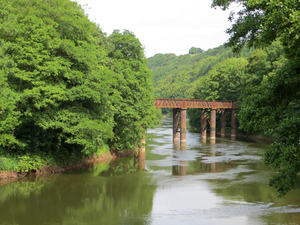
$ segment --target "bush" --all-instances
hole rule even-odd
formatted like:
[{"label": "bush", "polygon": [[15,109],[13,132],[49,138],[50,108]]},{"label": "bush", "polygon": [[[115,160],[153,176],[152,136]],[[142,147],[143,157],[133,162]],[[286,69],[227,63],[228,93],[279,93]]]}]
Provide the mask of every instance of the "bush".
[{"label": "bush", "polygon": [[19,161],[17,166],[16,167],[17,172],[28,172],[30,171],[39,169],[43,167],[44,165],[43,159],[38,156],[31,157],[26,155],[24,156],[19,157]]}]

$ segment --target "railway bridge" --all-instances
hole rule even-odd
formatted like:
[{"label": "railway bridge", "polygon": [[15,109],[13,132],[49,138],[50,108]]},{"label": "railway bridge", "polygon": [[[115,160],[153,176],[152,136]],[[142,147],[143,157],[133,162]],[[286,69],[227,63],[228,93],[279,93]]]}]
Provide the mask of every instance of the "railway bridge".
[{"label": "railway bridge", "polygon": [[[235,102],[221,101],[209,101],[197,99],[180,99],[162,98],[158,98],[154,100],[154,106],[157,108],[173,108],[173,142],[179,141],[179,135],[180,137],[180,142],[186,142],[186,112],[187,108],[198,108],[202,109],[201,120],[201,137],[206,140],[207,130],[207,119],[206,112],[210,109],[210,139],[213,140],[216,138],[216,114],[217,110],[221,110],[221,137],[225,137],[226,127],[226,110],[231,110],[231,138],[235,139],[236,135],[236,117],[235,119],[236,104]],[[180,130],[179,127],[179,112],[180,114]]]}]

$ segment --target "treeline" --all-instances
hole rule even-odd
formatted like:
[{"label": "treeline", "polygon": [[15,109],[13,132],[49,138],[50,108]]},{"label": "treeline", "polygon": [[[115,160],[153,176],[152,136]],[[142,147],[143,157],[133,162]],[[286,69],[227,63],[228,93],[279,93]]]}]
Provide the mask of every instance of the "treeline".
[{"label": "treeline", "polygon": [[80,5],[69,0],[54,0],[50,1],[36,0],[14,0],[10,1],[0,0],[0,136],[0,170],[22,170],[34,168],[45,163],[52,164],[65,164],[82,158],[88,155],[101,154],[111,148],[118,150],[136,149],[147,128],[153,125],[156,121],[156,111],[153,105],[153,89],[151,73],[147,67],[147,63],[141,43],[130,31],[121,32],[116,30],[109,36],[102,32],[101,28],[94,23],[90,22]]},{"label": "treeline", "polygon": [[[267,48],[261,49],[251,49],[244,47],[239,54],[233,53],[232,49],[221,46],[201,53],[193,56],[187,54],[179,56],[172,54],[159,54],[149,58],[149,67],[153,73],[153,77],[156,97],[171,98],[178,98],[199,99],[217,101],[237,101],[239,108],[245,97],[249,95],[247,91],[261,84],[262,81],[267,79],[272,76],[283,64],[286,60],[283,54],[283,46],[277,41]],[[200,130],[200,119],[201,114],[200,109],[188,109],[189,122],[193,129]],[[220,123],[219,115],[217,115],[217,123]],[[169,110],[164,110],[165,114]]]},{"label": "treeline", "polygon": [[[192,98],[208,100],[234,101],[238,103],[238,112],[237,117],[240,124],[239,128],[246,132],[259,132],[275,140],[266,151],[264,157],[264,163],[280,171],[270,181],[270,185],[275,187],[281,197],[296,187],[297,175],[300,171],[300,153],[299,149],[300,133],[300,88],[300,70],[299,63],[300,59],[299,48],[300,44],[298,35],[300,28],[299,24],[295,23],[299,17],[299,11],[300,3],[295,1],[282,3],[282,1],[260,1],[250,2],[240,2],[240,10],[237,14],[232,13],[230,19],[236,22],[226,31],[231,35],[227,45],[223,46],[194,55],[177,56],[173,55],[156,55],[149,59],[149,68],[153,71],[154,77],[155,95],[159,97],[172,98]],[[190,125],[194,128],[199,128],[200,122],[200,112],[195,109],[188,111]],[[222,1],[214,0],[212,6],[227,10],[232,1],[228,0]]]},{"label": "treeline", "polygon": [[[225,31],[230,35],[227,46],[232,47],[237,52],[246,45],[257,49],[269,47],[274,41],[278,41],[282,47],[282,55],[286,59],[279,60],[275,60],[275,69],[269,72],[269,63],[265,64],[266,71],[264,71],[264,77],[260,84],[247,88],[245,94],[238,117],[242,128],[248,131],[254,131],[261,130],[266,134],[272,137],[274,141],[266,151],[264,156],[264,160],[266,164],[280,171],[270,180],[270,185],[275,187],[281,196],[285,195],[287,192],[296,187],[297,175],[300,171],[300,131],[300,69],[299,65],[300,57],[300,41],[299,37],[300,25],[298,22],[300,18],[299,10],[300,6],[300,1],[293,1],[265,0],[263,1],[247,1],[239,2],[239,11],[231,12],[228,20],[233,21],[232,26]],[[228,10],[233,0],[213,0],[212,7],[219,7],[224,10]]]},{"label": "treeline", "polygon": [[235,57],[250,57],[252,50],[248,49],[244,49],[239,55],[234,54],[231,49],[223,45],[216,48],[207,50],[195,55],[191,55],[189,54],[177,56],[174,54],[158,54],[148,59],[149,61],[148,66],[153,74],[154,91],[156,97],[167,98],[192,98],[197,86],[197,81],[202,77],[206,76],[209,71],[213,69],[216,64],[221,63],[225,59]]}]

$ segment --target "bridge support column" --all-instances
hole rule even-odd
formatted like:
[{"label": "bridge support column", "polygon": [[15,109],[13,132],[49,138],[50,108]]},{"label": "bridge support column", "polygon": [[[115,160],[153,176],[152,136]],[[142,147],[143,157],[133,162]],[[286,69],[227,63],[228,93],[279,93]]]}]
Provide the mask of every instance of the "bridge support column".
[{"label": "bridge support column", "polygon": [[178,142],[179,140],[179,110],[181,110],[177,108],[173,108],[173,142]]},{"label": "bridge support column", "polygon": [[226,134],[226,113],[225,109],[222,109],[221,114],[221,137],[224,138]]},{"label": "bridge support column", "polygon": [[186,142],[186,108],[181,108],[180,123],[180,142]]},{"label": "bridge support column", "polygon": [[201,119],[201,137],[202,139],[206,139],[207,127],[207,119],[206,110],[204,109],[202,110]]},{"label": "bridge support column", "polygon": [[216,139],[216,109],[214,108],[212,108],[211,111],[210,117],[211,115],[210,122],[210,138],[211,140],[214,139],[212,140]]},{"label": "bridge support column", "polygon": [[235,113],[235,109],[232,109],[231,124],[231,138],[234,139],[236,138],[236,122]]}]

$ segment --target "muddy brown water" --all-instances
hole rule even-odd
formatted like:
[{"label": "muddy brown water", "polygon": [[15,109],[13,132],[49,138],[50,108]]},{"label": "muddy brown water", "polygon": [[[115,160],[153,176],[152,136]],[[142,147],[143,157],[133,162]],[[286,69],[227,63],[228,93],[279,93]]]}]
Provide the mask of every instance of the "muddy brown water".
[{"label": "muddy brown water", "polygon": [[278,199],[276,191],[268,185],[268,179],[277,172],[265,166],[261,159],[267,144],[248,142],[223,138],[217,138],[215,143],[211,143],[208,138],[205,143],[198,134],[187,131],[187,141],[185,145],[172,143],[172,120],[166,119],[155,128],[147,131],[148,135],[146,153],[146,163],[140,162],[132,157],[116,160],[108,164],[98,164],[93,167],[82,168],[76,172],[37,177],[33,176],[21,179],[16,182],[0,186],[0,225],[70,225],[77,224],[81,225],[100,224],[206,224],[299,224],[300,218],[300,185],[283,198]]}]

